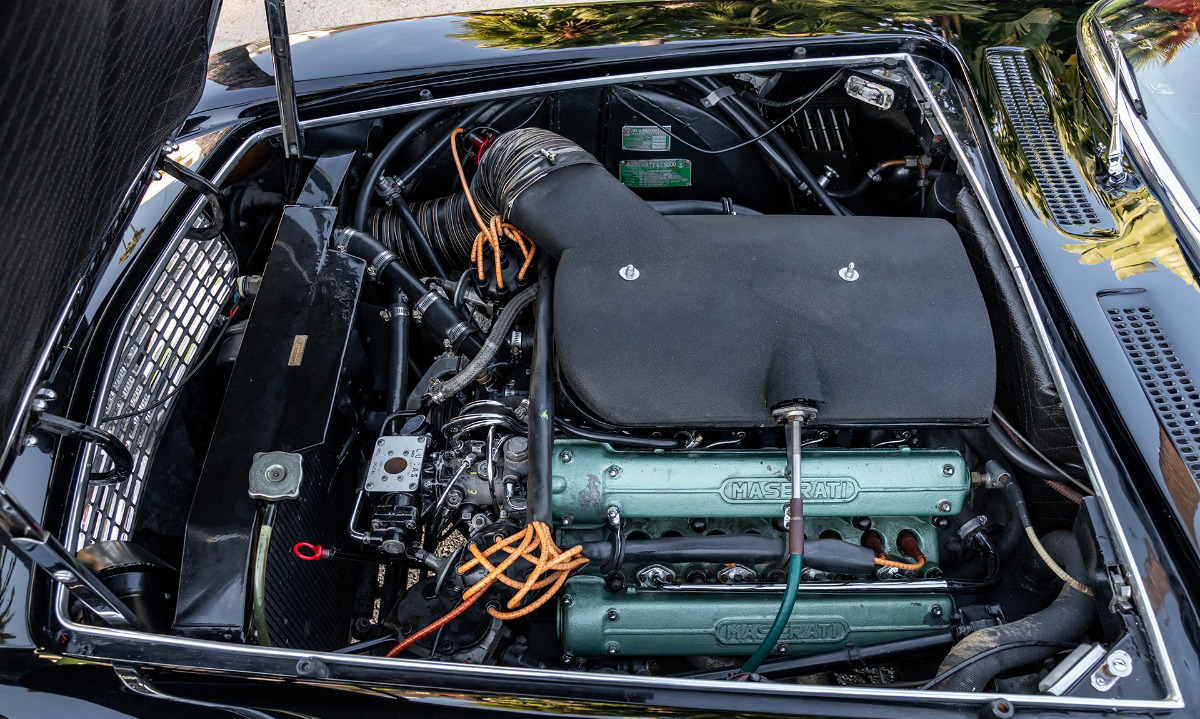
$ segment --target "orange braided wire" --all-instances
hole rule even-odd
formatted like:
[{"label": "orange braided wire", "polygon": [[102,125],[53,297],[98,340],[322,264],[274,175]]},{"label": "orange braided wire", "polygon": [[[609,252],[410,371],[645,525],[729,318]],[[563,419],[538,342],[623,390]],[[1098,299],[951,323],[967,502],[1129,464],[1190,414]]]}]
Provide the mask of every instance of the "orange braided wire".
[{"label": "orange braided wire", "polygon": [[484,222],[473,197],[459,153],[457,142],[458,135],[464,132],[464,128],[457,128],[451,135],[452,153],[460,180],[471,211],[480,229],[474,240],[469,260],[476,264],[478,280],[485,280],[484,261],[484,244],[491,246],[498,288],[504,289],[501,267],[500,240],[504,238],[516,243],[522,253],[524,260],[521,268],[518,273],[518,279],[523,280],[532,262],[536,249],[534,243],[517,228],[511,224],[504,221],[499,214],[493,216],[488,224]]},{"label": "orange braided wire", "polygon": [[926,559],[924,555],[918,555],[916,563],[907,563],[890,560],[879,557],[875,557],[875,565],[882,566],[893,567],[898,569],[915,571],[920,569],[926,564]]},{"label": "orange braided wire", "polygon": [[[556,546],[551,535],[551,528],[542,522],[532,522],[518,533],[498,541],[482,552],[473,544],[467,547],[474,557],[458,567],[457,572],[462,575],[478,565],[487,571],[486,576],[463,592],[463,603],[444,616],[409,637],[388,652],[387,657],[395,657],[414,643],[434,632],[460,615],[498,581],[519,591],[507,602],[507,612],[488,607],[490,616],[503,620],[517,619],[532,613],[549,601],[561,588],[572,572],[591,560],[581,556],[582,546],[577,545],[565,551]],[[507,576],[504,572],[519,559],[523,559],[534,566],[523,582]],[[546,587],[550,588],[528,604],[520,606],[529,594]],[[487,558],[498,552],[502,552],[508,555],[494,566]]]}]

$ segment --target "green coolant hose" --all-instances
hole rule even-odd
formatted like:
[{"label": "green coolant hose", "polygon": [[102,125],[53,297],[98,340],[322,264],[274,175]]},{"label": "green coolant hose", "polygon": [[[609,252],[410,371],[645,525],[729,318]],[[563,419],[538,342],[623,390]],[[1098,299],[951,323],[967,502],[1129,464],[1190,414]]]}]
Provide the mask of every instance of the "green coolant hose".
[{"label": "green coolant hose", "polygon": [[794,607],[798,592],[798,587],[801,580],[802,560],[802,555],[792,554],[789,558],[786,590],[775,620],[768,633],[753,656],[743,666],[740,672],[748,674],[756,672],[764,660],[771,654],[783,632]]}]

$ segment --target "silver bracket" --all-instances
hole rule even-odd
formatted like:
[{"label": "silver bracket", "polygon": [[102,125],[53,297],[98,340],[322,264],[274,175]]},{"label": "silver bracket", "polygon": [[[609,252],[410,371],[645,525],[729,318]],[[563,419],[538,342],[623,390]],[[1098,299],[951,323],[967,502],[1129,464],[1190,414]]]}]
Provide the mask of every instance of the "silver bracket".
[{"label": "silver bracket", "polygon": [[1125,650],[1116,650],[1107,656],[1096,671],[1091,676],[1091,686],[1100,692],[1107,692],[1123,678],[1131,675],[1133,671],[1133,659]]},{"label": "silver bracket", "polygon": [[1081,644],[1072,651],[1049,672],[1038,684],[1039,691],[1055,696],[1062,696],[1091,670],[1104,657],[1106,650],[1101,644]]},{"label": "silver bracket", "polygon": [[298,498],[303,474],[303,459],[301,454],[279,451],[254,454],[249,474],[249,494],[252,498],[273,501]]},{"label": "silver bracket", "polygon": [[303,135],[299,125],[289,35],[284,0],[265,0],[265,8],[277,96],[280,113],[283,149],[285,158],[294,161],[290,163],[295,168],[303,154]]},{"label": "silver bracket", "polygon": [[394,436],[382,437],[377,441],[365,475],[363,489],[368,493],[415,492],[418,488],[428,441],[428,436]]}]

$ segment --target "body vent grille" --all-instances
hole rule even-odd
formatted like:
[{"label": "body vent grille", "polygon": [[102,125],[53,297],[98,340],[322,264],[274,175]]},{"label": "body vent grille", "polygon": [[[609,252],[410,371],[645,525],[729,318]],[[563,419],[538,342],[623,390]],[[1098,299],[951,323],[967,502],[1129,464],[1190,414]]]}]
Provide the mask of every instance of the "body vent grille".
[{"label": "body vent grille", "polygon": [[849,137],[850,113],[845,106],[824,107],[807,108],[797,117],[795,128],[803,147],[814,151],[844,154],[850,152],[851,148]]},{"label": "body vent grille", "polygon": [[1114,294],[1100,297],[1101,304],[1163,426],[1193,477],[1200,478],[1200,391],[1185,365],[1180,360],[1150,307],[1136,302],[1127,294]]},{"label": "body vent grille", "polygon": [[987,57],[1004,106],[1015,134],[1044,198],[1051,217],[1064,232],[1083,235],[1116,232],[1113,215],[1097,201],[1084,182],[1076,165],[1065,153],[1051,119],[1047,103],[1033,76],[1029,61],[1024,52],[991,50]]},{"label": "body vent grille", "polygon": [[[128,539],[154,452],[171,411],[180,381],[197,362],[219,312],[233,292],[234,256],[226,242],[180,240],[152,279],[142,288],[115,348],[109,371],[102,417],[114,416],[141,409],[168,398],[162,405],[138,415],[100,424],[128,445],[134,460],[133,476],[119,484],[87,487],[79,524],[76,549],[103,540]],[[100,453],[94,461],[94,471],[104,471],[112,467],[107,457]]]}]

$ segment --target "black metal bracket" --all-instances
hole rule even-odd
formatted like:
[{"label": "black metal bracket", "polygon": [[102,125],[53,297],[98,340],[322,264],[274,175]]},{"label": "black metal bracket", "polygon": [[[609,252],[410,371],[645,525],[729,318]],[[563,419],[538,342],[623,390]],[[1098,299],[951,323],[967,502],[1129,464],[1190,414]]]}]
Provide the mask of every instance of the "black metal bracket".
[{"label": "black metal bracket", "polygon": [[160,169],[205,197],[210,207],[210,217],[202,226],[189,228],[185,237],[192,240],[203,241],[214,239],[220,235],[224,225],[224,213],[219,189],[206,178],[184,165],[165,155],[160,160]]},{"label": "black metal bracket", "polygon": [[111,433],[104,430],[58,416],[42,412],[34,415],[32,428],[42,430],[52,434],[91,443],[103,450],[113,463],[113,468],[104,472],[94,472],[89,475],[88,482],[95,484],[115,484],[126,480],[131,476],[133,468],[133,459],[129,450],[121,440]]}]

